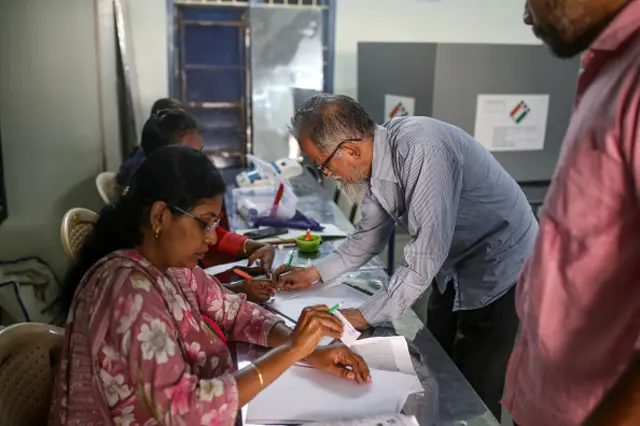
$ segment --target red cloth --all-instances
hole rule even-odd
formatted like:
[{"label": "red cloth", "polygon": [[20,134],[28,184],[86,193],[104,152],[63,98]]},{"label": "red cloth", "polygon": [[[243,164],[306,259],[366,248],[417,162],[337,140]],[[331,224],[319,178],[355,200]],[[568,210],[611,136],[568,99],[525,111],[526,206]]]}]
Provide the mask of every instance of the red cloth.
[{"label": "red cloth", "polygon": [[514,421],[523,426],[579,426],[630,363],[640,342],[640,261],[640,87],[640,0],[632,0],[601,34],[584,57],[584,70],[580,77],[575,110],[566,135],[553,183],[546,198],[536,247],[523,272],[517,288],[517,309],[521,322],[521,334],[509,364],[504,402]]},{"label": "red cloth", "polygon": [[248,237],[228,231],[221,226],[216,227],[217,240],[216,244],[211,246],[209,251],[201,262],[202,268],[207,268],[212,266],[231,262],[237,260],[238,254],[241,250],[244,242],[249,239]]}]

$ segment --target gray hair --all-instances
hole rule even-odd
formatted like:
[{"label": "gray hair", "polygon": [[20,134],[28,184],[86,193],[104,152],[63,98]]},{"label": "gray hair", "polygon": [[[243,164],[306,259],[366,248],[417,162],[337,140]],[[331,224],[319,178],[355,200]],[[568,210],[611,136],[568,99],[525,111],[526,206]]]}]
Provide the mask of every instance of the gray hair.
[{"label": "gray hair", "polygon": [[307,137],[322,151],[326,151],[346,139],[362,138],[360,139],[373,138],[375,131],[376,125],[361,105],[353,99],[345,95],[319,94],[308,99],[296,112],[292,118],[289,130],[294,138],[299,141],[301,137]]}]

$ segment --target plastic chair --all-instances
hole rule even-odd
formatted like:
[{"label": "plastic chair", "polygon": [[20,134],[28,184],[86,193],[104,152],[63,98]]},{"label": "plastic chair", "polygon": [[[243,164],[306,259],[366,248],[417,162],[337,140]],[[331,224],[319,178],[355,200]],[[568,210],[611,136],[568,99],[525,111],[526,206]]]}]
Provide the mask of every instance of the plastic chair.
[{"label": "plastic chair", "polygon": [[101,172],[96,178],[96,186],[99,194],[104,203],[107,204],[111,202],[115,202],[119,197],[119,189],[116,180],[116,173],[112,172]]},{"label": "plastic chair", "polygon": [[63,249],[69,258],[74,259],[77,252],[84,242],[89,233],[92,231],[94,225],[98,218],[98,214],[90,210],[82,208],[75,208],[68,211],[63,217],[61,227],[61,238]]},{"label": "plastic chair", "polygon": [[47,426],[48,419],[55,378],[59,365],[64,338],[64,329],[46,324],[32,323],[20,323],[0,330],[0,399],[0,425],[23,426]]}]

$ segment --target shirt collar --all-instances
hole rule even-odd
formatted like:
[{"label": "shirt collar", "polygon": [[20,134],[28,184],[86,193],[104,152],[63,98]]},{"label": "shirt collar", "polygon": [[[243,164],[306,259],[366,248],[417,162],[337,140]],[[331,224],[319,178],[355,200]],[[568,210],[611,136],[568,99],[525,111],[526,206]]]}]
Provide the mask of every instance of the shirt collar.
[{"label": "shirt collar", "polygon": [[398,183],[393,167],[391,149],[387,135],[387,130],[383,127],[377,126],[374,137],[374,141],[372,165],[372,179],[382,180],[394,183]]},{"label": "shirt collar", "polygon": [[640,0],[631,0],[618,14],[600,35],[596,39],[591,45],[591,49],[602,51],[615,51],[633,35],[636,31],[640,30]]}]

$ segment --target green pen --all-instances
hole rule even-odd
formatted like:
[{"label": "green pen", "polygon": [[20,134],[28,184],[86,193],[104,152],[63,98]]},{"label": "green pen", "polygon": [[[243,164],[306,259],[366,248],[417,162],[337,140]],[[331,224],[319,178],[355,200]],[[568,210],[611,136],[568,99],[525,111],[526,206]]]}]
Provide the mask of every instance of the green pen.
[{"label": "green pen", "polygon": [[296,249],[293,249],[289,258],[288,264],[287,265],[285,269],[285,272],[289,272],[294,256],[296,252]]},{"label": "green pen", "polygon": [[328,313],[332,314],[333,313],[337,310],[339,309],[340,303],[337,304],[328,310]]}]

